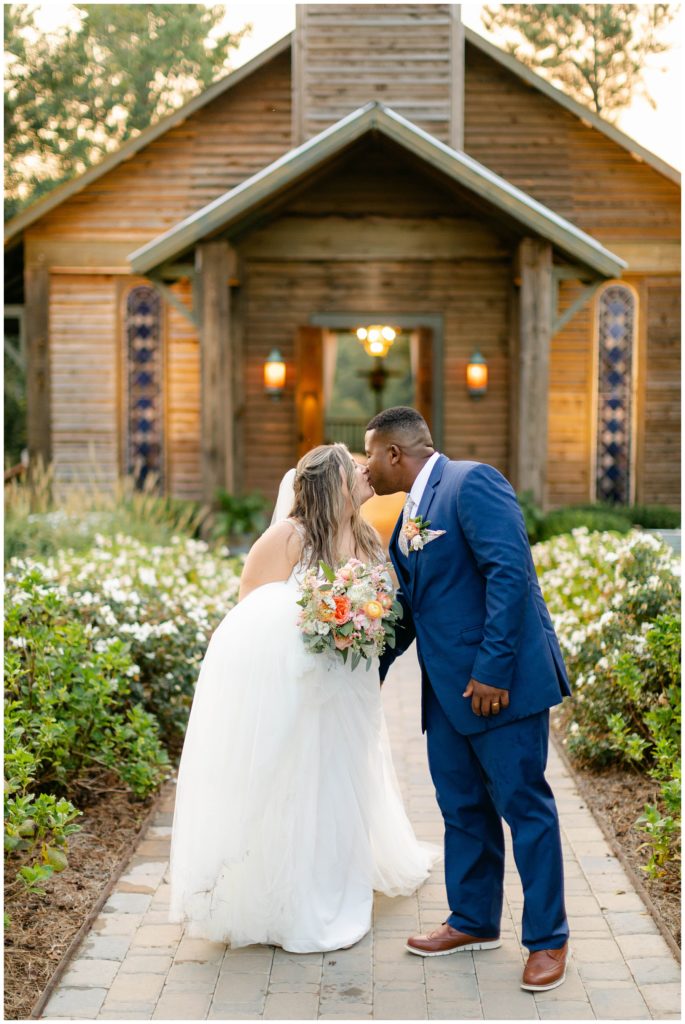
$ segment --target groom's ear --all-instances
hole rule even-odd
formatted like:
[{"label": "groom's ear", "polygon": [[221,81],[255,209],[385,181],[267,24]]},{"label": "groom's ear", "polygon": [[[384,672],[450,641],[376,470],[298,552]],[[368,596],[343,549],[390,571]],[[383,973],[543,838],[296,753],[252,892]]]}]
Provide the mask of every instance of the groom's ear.
[{"label": "groom's ear", "polygon": [[401,455],[401,451],[400,447],[395,444],[391,443],[388,448],[390,455],[390,461],[392,465],[397,464],[400,460]]}]

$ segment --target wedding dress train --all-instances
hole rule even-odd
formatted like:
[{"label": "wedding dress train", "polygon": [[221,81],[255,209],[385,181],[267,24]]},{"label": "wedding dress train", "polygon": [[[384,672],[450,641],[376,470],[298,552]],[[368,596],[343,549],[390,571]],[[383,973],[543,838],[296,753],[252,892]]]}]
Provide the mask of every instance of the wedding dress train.
[{"label": "wedding dress train", "polygon": [[406,814],[394,769],[381,701],[377,658],[367,672],[363,662],[354,671],[337,656],[307,653],[297,626],[298,567],[286,581],[265,584],[250,593],[226,615],[211,637],[200,671],[179,766],[171,840],[169,921],[186,923],[187,934],[241,946],[254,943],[274,944],[294,952],[326,951],[353,945],[370,929],[374,889],[391,896],[411,894],[426,878],[441,849],[417,840]]}]

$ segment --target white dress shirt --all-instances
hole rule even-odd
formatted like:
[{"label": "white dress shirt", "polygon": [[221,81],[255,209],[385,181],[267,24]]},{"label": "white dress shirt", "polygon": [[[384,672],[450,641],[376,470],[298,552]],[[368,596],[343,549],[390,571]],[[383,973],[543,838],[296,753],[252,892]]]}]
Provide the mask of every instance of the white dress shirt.
[{"label": "white dress shirt", "polygon": [[436,451],[425,464],[418,474],[410,491],[410,495],[414,503],[412,515],[415,516],[417,511],[430,476],[431,472],[441,453]]}]

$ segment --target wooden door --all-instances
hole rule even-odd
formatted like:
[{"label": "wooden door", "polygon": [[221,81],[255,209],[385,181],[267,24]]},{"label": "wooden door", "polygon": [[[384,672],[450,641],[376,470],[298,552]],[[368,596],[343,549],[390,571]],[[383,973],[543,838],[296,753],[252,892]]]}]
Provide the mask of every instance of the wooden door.
[{"label": "wooden door", "polygon": [[296,343],[296,407],[298,440],[297,451],[298,459],[312,448],[323,443],[324,435],[323,382],[323,328],[306,326],[298,329]]},{"label": "wooden door", "polygon": [[415,394],[415,407],[425,419],[431,431],[433,430],[433,381],[434,377],[433,356],[433,333],[430,328],[418,327],[415,333],[418,339],[418,357],[416,367]]}]

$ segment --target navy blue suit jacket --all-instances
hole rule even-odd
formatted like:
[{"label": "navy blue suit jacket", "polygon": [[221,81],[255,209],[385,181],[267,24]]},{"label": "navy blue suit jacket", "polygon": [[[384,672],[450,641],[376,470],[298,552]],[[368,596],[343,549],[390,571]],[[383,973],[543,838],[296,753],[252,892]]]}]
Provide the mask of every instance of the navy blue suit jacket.
[{"label": "navy blue suit jacket", "polygon": [[[446,533],[405,557],[397,545],[401,516],[390,541],[390,556],[398,577],[404,616],[397,630],[397,645],[383,654],[380,667],[382,681],[394,659],[416,639],[424,686],[428,680],[455,730],[466,735],[494,728],[558,704],[571,690],[559,643],[537,577],[521,510],[512,486],[495,467],[474,461],[451,461],[442,454],[433,468],[416,514],[430,521],[430,529],[444,529]],[[463,693],[471,677],[482,683],[509,690],[510,704],[494,716],[477,716]]]}]

